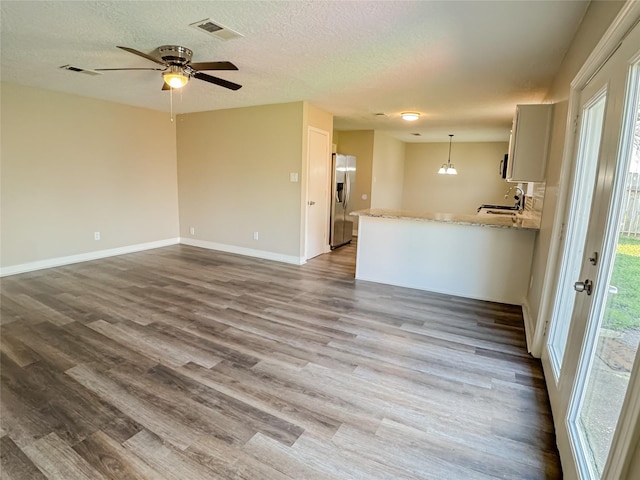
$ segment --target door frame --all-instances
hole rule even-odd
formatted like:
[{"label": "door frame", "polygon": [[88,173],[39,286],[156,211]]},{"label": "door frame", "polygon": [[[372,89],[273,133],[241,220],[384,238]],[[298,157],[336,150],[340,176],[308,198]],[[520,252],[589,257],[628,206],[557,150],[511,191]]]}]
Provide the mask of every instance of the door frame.
[{"label": "door frame", "polygon": [[330,199],[332,194],[330,185],[331,169],[331,153],[332,153],[330,132],[308,125],[306,139],[306,160],[305,165],[306,169],[304,177],[304,188],[303,217],[304,233],[303,246],[304,250],[303,263],[308,260],[308,239],[310,234],[308,212],[310,172],[310,148],[311,143],[309,139],[311,132],[317,133],[326,137],[326,151],[328,152],[325,184],[327,193],[326,197],[322,202],[318,202],[318,207],[323,206],[325,222],[324,223],[323,240],[324,249],[323,253],[330,252],[329,241],[329,237]]}]

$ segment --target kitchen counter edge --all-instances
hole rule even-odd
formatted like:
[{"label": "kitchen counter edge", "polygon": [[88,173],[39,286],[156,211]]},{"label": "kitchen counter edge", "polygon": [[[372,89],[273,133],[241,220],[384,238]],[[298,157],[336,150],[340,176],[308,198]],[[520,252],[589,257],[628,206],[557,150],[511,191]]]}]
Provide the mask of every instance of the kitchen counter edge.
[{"label": "kitchen counter edge", "polygon": [[378,209],[366,209],[348,213],[350,215],[357,216],[407,220],[433,222],[447,223],[495,228],[512,228],[538,231],[540,228],[540,219],[534,217],[527,213],[512,215],[498,215],[494,216],[444,213],[439,213],[421,212],[402,210]]}]

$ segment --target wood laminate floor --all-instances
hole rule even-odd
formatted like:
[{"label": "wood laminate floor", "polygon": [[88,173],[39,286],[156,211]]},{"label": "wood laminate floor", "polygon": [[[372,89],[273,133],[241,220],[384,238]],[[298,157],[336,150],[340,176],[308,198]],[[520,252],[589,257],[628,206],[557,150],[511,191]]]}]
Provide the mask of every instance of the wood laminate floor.
[{"label": "wood laminate floor", "polygon": [[520,308],[353,280],[354,246],[315,258],[304,266],[292,266],[179,245],[150,251],[8,277],[1,280],[1,479],[155,479],[188,480],[215,479],[394,479],[561,479],[548,400],[539,362],[527,355]]}]

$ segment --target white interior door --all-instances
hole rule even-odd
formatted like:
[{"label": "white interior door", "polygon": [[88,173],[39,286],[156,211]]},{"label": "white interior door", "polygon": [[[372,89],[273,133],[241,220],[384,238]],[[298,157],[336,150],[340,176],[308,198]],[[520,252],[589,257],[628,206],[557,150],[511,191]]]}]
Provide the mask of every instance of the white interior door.
[{"label": "white interior door", "polygon": [[329,219],[328,213],[329,205],[329,172],[331,159],[330,154],[330,140],[328,132],[311,127],[308,129],[307,177],[306,224],[305,257],[309,259],[328,251],[329,247],[328,237]]},{"label": "white interior door", "polygon": [[565,479],[620,479],[631,443],[631,435],[638,421],[640,389],[637,354],[640,337],[640,242],[634,234],[620,230],[626,216],[637,214],[627,208],[634,194],[628,180],[635,178],[632,171],[637,168],[638,148],[633,149],[634,137],[640,142],[640,125],[638,121],[638,100],[640,96],[640,27],[636,26],[583,91],[583,105],[577,165],[564,250],[562,270],[557,289],[550,333],[543,359]]}]

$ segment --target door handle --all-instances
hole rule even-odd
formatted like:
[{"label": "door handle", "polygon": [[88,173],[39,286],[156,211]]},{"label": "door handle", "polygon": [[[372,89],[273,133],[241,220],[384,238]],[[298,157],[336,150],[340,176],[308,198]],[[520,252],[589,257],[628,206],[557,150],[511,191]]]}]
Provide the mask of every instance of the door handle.
[{"label": "door handle", "polygon": [[351,187],[350,189],[350,177],[347,169],[345,173],[344,195],[343,206],[344,209],[346,209],[349,200]]},{"label": "door handle", "polygon": [[308,201],[308,205],[310,206],[315,205],[316,202],[314,201]]},{"label": "door handle", "polygon": [[593,284],[594,283],[587,279],[583,282],[575,282],[574,285],[574,290],[577,292],[585,292],[588,294],[586,295],[591,295],[592,291]]}]

